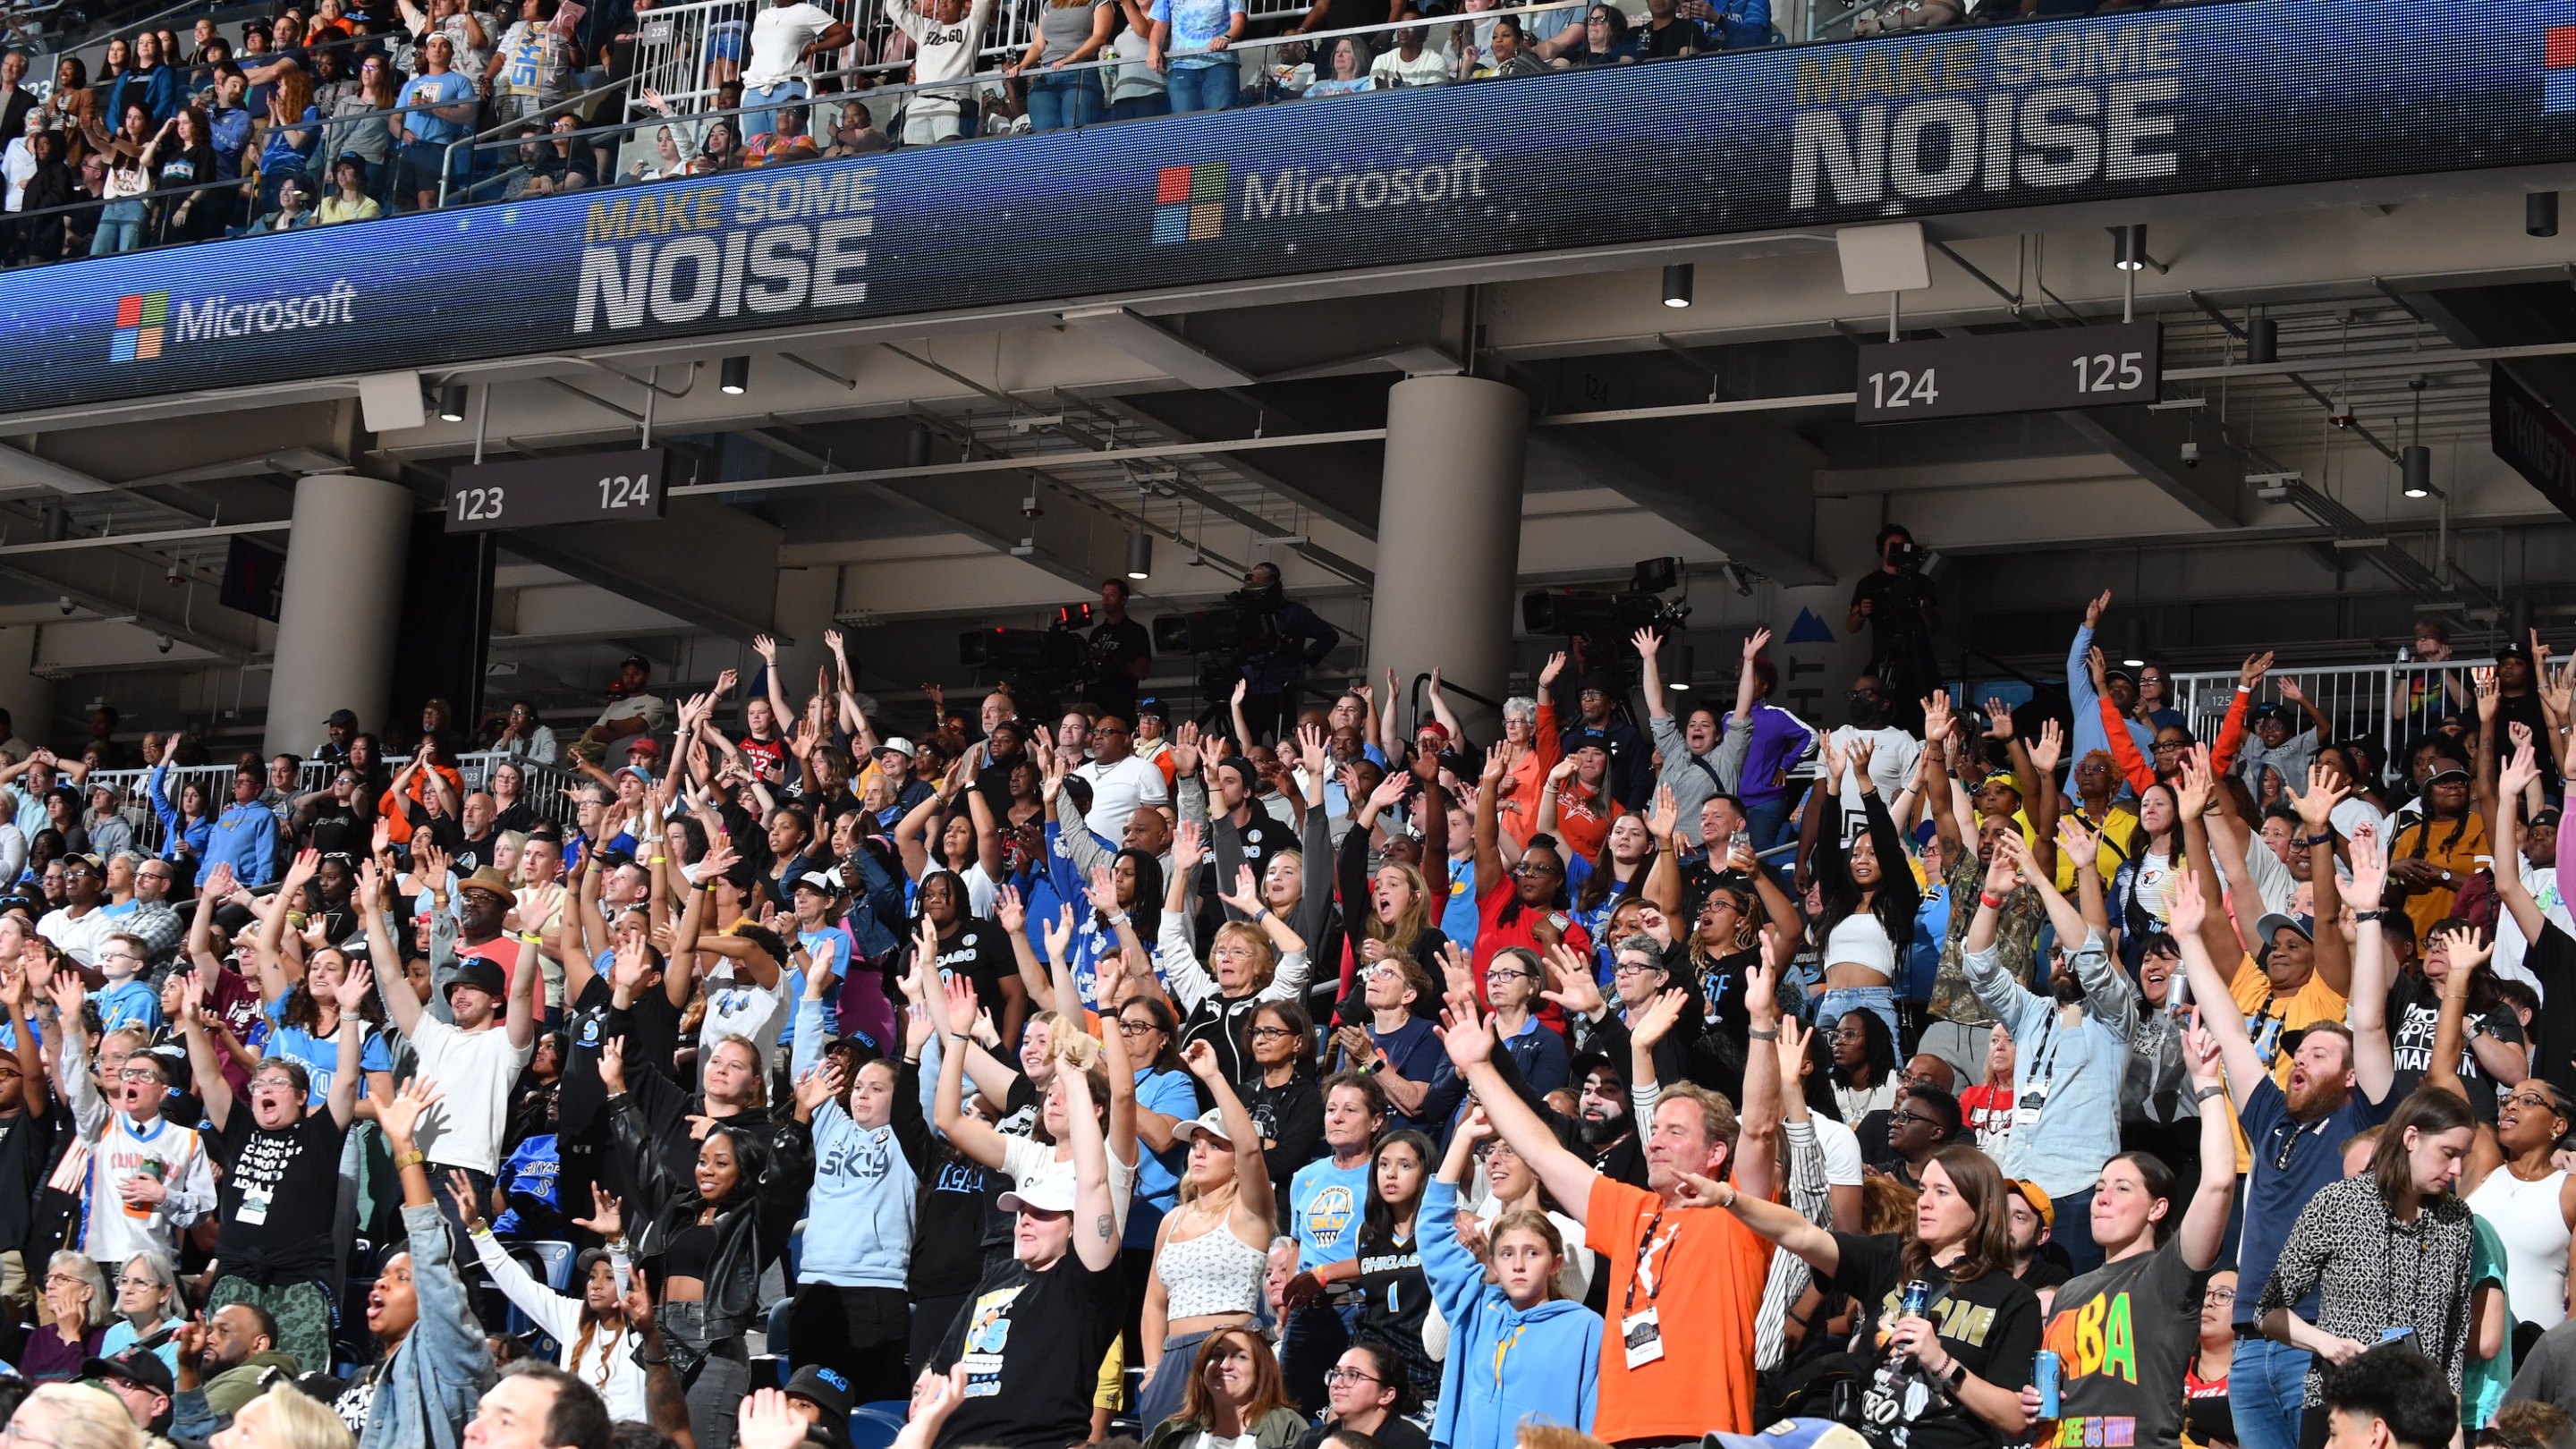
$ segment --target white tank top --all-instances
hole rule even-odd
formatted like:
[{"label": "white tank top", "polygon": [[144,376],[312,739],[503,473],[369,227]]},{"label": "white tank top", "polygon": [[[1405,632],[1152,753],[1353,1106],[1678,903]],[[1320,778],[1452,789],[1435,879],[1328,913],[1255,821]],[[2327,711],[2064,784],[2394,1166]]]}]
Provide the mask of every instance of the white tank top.
[{"label": "white tank top", "polygon": [[2520,1181],[2507,1167],[2498,1167],[2465,1199],[2476,1215],[2491,1224],[2504,1248],[2507,1266],[2507,1292],[2514,1317],[2545,1329],[2566,1319],[2569,1231],[2561,1210],[2560,1195],[2568,1173],[2559,1170],[2538,1181]]},{"label": "white tank top", "polygon": [[1894,950],[1885,931],[1873,914],[1861,910],[1848,916],[1833,928],[1825,944],[1823,959],[1828,968],[1839,965],[1859,965],[1892,980],[1894,973]]}]

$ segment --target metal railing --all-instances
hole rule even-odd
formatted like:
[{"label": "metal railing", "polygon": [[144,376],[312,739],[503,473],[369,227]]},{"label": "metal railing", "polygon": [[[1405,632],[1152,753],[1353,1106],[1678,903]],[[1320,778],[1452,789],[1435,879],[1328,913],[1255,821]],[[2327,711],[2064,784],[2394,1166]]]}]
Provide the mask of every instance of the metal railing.
[{"label": "metal railing", "polygon": [[[524,788],[521,798],[539,820],[568,826],[574,818],[574,802],[563,793],[588,783],[588,777],[560,766],[540,764],[497,751],[461,753],[451,759],[469,793],[488,788],[494,766],[506,760],[521,768]],[[81,789],[105,786],[115,791],[117,808],[140,812],[134,833],[138,847],[157,854],[166,842],[165,826],[146,793],[152,769],[91,770]],[[171,767],[162,784],[173,796],[192,782],[204,792],[209,812],[218,814],[229,805],[237,766],[231,763]],[[298,767],[297,795],[327,791],[340,766],[326,761],[306,760]],[[398,773],[410,757],[388,759],[388,772]]]},{"label": "metal railing", "polygon": [[[2376,739],[2390,760],[2450,715],[2475,713],[2471,671],[2495,665],[2492,659],[2308,667],[2278,665],[2255,692],[2253,704],[2285,704],[2294,712],[2293,733],[2313,729],[2315,724],[2280,692],[2284,678],[2294,682],[2313,708],[2331,724],[2334,739]],[[2196,738],[2213,742],[2235,695],[2240,673],[2233,669],[2167,675],[2172,695]]]}]

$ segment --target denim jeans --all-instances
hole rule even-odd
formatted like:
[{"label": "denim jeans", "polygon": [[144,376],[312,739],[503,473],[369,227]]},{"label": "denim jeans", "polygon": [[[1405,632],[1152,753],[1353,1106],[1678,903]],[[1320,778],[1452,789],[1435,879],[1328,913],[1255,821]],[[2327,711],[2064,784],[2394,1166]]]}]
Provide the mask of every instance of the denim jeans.
[{"label": "denim jeans", "polygon": [[91,256],[103,256],[134,250],[139,244],[148,203],[138,197],[109,201],[102,208],[90,252]]},{"label": "denim jeans", "polygon": [[1102,119],[1103,105],[1099,71],[1077,70],[1065,72],[1041,71],[1031,81],[1026,104],[1033,131],[1046,131],[1090,125]]},{"label": "denim jeans", "polygon": [[1168,92],[1156,92],[1111,102],[1108,110],[1109,120],[1120,121],[1171,114],[1171,105]]},{"label": "denim jeans", "polygon": [[1208,59],[1196,57],[1172,62],[1167,73],[1170,104],[1174,114],[1228,108],[1233,104],[1240,88],[1238,63],[1232,58]]},{"label": "denim jeans", "polygon": [[2311,1361],[2311,1353],[2265,1339],[2238,1338],[2228,1374],[2230,1407],[2240,1449],[2299,1449],[2305,1376]]},{"label": "denim jeans", "polygon": [[1853,1011],[1866,1010],[1876,1013],[1887,1024],[1892,1040],[1901,1040],[1898,1026],[1894,993],[1891,987],[1827,988],[1818,1001],[1815,1017],[1817,1030],[1829,1032],[1840,1017]]},{"label": "denim jeans", "polygon": [[[770,87],[745,87],[742,104],[748,108],[762,108],[806,99],[810,93],[805,80],[789,79]],[[774,130],[774,113],[767,109],[749,109],[741,117],[741,136],[745,142]]]}]

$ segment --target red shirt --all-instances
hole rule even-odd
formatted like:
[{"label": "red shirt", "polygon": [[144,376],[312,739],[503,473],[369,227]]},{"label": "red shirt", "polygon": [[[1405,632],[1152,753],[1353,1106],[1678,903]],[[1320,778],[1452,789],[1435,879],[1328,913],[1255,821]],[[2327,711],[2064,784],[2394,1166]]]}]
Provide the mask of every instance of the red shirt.
[{"label": "red shirt", "polygon": [[[1508,924],[1503,917],[1516,903],[1516,882],[1507,872],[1498,884],[1478,899],[1479,927],[1471,960],[1480,1008],[1491,1009],[1484,978],[1496,951],[1512,947],[1527,948],[1543,963],[1547,960],[1547,950],[1535,929],[1541,921],[1553,921],[1560,930],[1562,943],[1580,959],[1589,961],[1592,943],[1585,928],[1566,911],[1543,908],[1524,908]],[[1564,1031],[1563,1011],[1553,1002],[1540,1002],[1537,1016],[1549,1029]],[[1553,982],[1542,982],[1552,990]]]}]

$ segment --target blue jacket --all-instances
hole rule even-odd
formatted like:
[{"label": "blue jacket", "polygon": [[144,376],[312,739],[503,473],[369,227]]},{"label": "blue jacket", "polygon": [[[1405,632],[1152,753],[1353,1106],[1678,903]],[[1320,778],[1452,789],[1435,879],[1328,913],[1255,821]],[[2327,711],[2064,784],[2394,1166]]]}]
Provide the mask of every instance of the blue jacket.
[{"label": "blue jacket", "polygon": [[1445,1449],[1512,1449],[1522,1422],[1560,1425],[1589,1433],[1593,1425],[1604,1320],[1579,1303],[1555,1298],[1522,1310],[1513,1308],[1500,1286],[1486,1282],[1483,1264],[1458,1242],[1455,1223],[1458,1206],[1456,1185],[1435,1180],[1427,1185],[1419,1214],[1422,1266],[1451,1335],[1431,1438]]},{"label": "blue jacket", "polygon": [[207,851],[212,832],[212,822],[203,819],[183,824],[165,786],[168,768],[166,764],[155,765],[147,778],[146,795],[164,828],[165,840],[162,857],[177,863],[195,862],[195,881],[202,883],[209,869]]},{"label": "blue jacket", "polygon": [[447,1227],[436,1206],[404,1206],[403,1211],[418,1309],[417,1322],[389,1359],[374,1370],[377,1386],[359,1449],[459,1449],[462,1426],[476,1415],[479,1398],[495,1377],[482,1326],[468,1303],[463,1284],[454,1266]]}]

